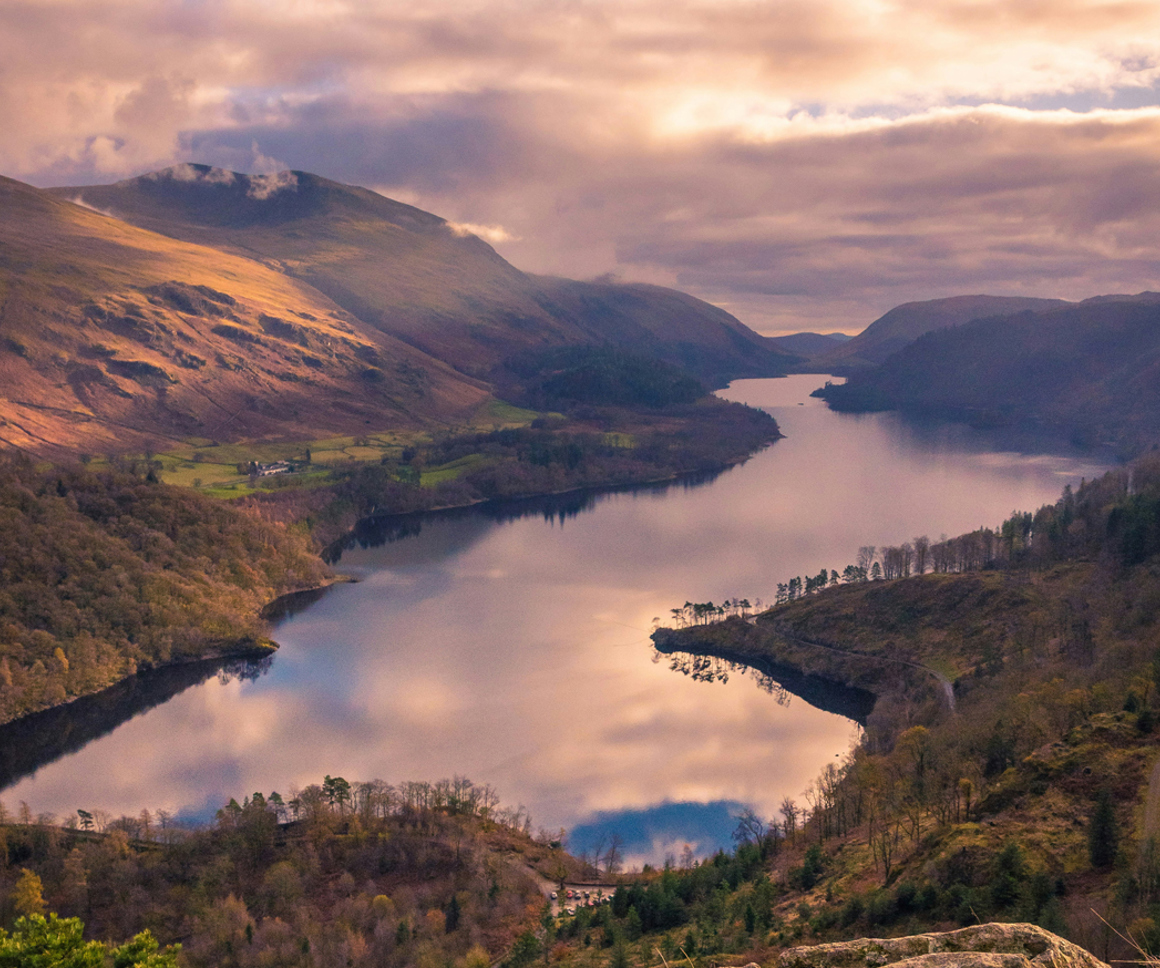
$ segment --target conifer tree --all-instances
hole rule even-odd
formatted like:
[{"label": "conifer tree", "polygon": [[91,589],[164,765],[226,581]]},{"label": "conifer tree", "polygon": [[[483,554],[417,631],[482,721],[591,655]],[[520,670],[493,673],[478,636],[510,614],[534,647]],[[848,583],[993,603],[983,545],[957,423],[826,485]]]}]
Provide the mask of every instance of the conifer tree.
[{"label": "conifer tree", "polygon": [[1109,791],[1105,789],[1100,792],[1089,820],[1088,842],[1089,846],[1089,856],[1092,866],[1098,868],[1110,866],[1115,860],[1118,838],[1118,831],[1113,802]]}]

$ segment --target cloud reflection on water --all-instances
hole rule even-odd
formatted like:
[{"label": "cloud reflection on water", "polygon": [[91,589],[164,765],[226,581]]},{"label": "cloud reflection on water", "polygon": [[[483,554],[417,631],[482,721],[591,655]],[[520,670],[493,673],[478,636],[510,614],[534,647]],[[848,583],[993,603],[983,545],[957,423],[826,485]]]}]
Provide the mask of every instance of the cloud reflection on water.
[{"label": "cloud reflection on water", "polygon": [[[694,839],[705,851],[728,845],[733,826],[714,805],[744,803],[770,817],[784,795],[797,797],[820,768],[850,747],[854,724],[797,700],[782,708],[749,677],[732,676],[727,684],[695,682],[651,661],[650,621],[685,601],[770,596],[777,581],[850,562],[860,544],[904,541],[919,533],[956,533],[1056,497],[1063,475],[1093,474],[1095,468],[1064,458],[1007,460],[954,443],[932,445],[883,416],[850,419],[810,404],[776,411],[788,437],[707,486],[604,495],[579,502],[593,513],[535,514],[498,522],[478,513],[425,519],[417,535],[373,547],[351,547],[339,566],[363,580],[336,589],[277,628],[281,649],[269,674],[254,682],[206,682],[7,790],[4,798],[67,815],[79,807],[137,814],[142,807],[195,810],[236,797],[320,781],[324,774],[397,782],[463,774],[496,787],[505,803],[527,805],[537,826],[580,827],[602,817],[680,817],[663,805],[685,804],[685,815],[701,818],[682,835],[677,826],[643,827],[636,857],[674,842]],[[818,378],[800,377],[763,387],[803,400]],[[703,832],[707,816],[717,816],[714,836]]]}]

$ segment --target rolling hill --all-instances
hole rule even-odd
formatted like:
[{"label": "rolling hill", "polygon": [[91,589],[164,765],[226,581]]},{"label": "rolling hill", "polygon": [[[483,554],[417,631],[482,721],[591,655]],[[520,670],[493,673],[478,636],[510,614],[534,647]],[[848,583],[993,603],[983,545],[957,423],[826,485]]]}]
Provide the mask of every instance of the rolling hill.
[{"label": "rolling hill", "polygon": [[73,451],[138,450],[169,437],[306,437],[334,432],[358,432],[367,424],[412,427],[464,417],[488,398],[487,386],[356,318],[313,287],[252,259],[150,232],[12,180],[0,178],[0,442],[44,453],[58,447]]},{"label": "rolling hill", "polygon": [[926,333],[963,324],[975,319],[1032,311],[1041,311],[1066,307],[1069,303],[1059,299],[966,295],[926,301],[906,303],[892,309],[871,324],[854,338],[831,350],[816,361],[823,367],[847,369],[881,364],[890,356]]},{"label": "rolling hill", "polygon": [[986,424],[1026,424],[1061,433],[1082,444],[1115,444],[1127,453],[1136,452],[1160,438],[1160,294],[1144,293],[1134,296],[1097,297],[1059,309],[977,320],[957,327],[927,333],[886,360],[879,368],[853,373],[845,386],[828,386],[822,393],[834,409],[854,411],[895,409]]}]

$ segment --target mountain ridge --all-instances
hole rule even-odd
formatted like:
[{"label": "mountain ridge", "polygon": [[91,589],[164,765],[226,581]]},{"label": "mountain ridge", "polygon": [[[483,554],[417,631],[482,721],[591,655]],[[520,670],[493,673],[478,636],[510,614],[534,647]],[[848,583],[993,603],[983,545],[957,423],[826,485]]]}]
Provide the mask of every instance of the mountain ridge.
[{"label": "mountain ridge", "polygon": [[830,385],[819,392],[835,410],[857,411],[896,409],[989,424],[1023,423],[1062,433],[1080,444],[1110,443],[1134,453],[1153,443],[1160,432],[1160,295],[1148,293],[1095,297],[1060,309],[978,319],[959,326],[927,333],[887,359],[880,367],[852,373],[846,385]]},{"label": "mountain ridge", "polygon": [[432,213],[303,171],[250,176],[199,165],[183,165],[109,185],[44,190],[5,178],[0,187],[0,442],[43,453],[141,451],[164,439],[306,439],[395,428],[406,430],[469,424],[497,390],[513,386],[507,360],[531,350],[590,344],[660,359],[717,386],[735,377],[780,375],[794,360],[725,312],[684,293],[651,285],[579,281],[527,275],[508,263],[487,243]]},{"label": "mountain ridge", "polygon": [[927,332],[964,324],[974,319],[1012,314],[1016,312],[1053,309],[1069,305],[1066,300],[1025,297],[1005,297],[979,294],[954,296],[931,300],[904,303],[883,314],[852,339],[825,354],[817,361],[820,366],[861,367],[883,363],[887,358]]},{"label": "mountain ridge", "polygon": [[31,450],[121,450],[157,437],[214,436],[228,419],[232,435],[276,437],[309,431],[335,432],[377,420],[421,427],[422,413],[439,420],[460,419],[488,399],[484,385],[368,326],[304,283],[240,256],[158,235],[7,178],[0,180],[0,373],[0,439]]},{"label": "mountain ridge", "polygon": [[[674,290],[640,284],[591,283],[525,274],[508,263],[486,242],[431,214],[358,187],[348,186],[308,173],[291,171],[254,177],[201,165],[182,165],[108,185],[50,189],[57,197],[76,198],[133,224],[170,236],[245,254],[303,280],[370,325],[451,364],[465,374],[489,380],[510,354],[554,343],[596,342],[647,354],[684,367],[716,384],[735,376],[782,375],[795,359],[721,309]],[[705,366],[684,344],[690,340],[668,338],[672,327],[697,330],[715,349]]]}]

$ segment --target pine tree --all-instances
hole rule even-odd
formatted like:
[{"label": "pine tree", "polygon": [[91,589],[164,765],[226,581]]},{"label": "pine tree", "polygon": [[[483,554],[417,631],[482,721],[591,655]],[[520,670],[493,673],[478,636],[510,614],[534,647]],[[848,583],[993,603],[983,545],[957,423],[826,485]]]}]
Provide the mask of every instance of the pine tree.
[{"label": "pine tree", "polygon": [[1089,856],[1092,866],[1098,868],[1110,866],[1115,860],[1118,838],[1118,830],[1113,802],[1109,791],[1105,789],[1100,792],[1089,820],[1088,840],[1089,846]]}]

